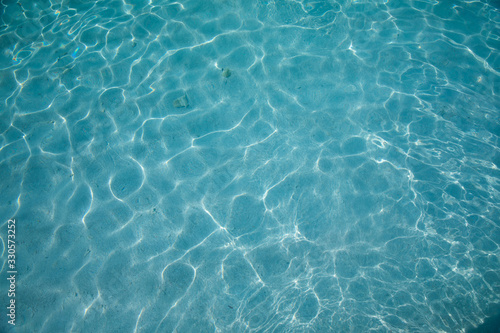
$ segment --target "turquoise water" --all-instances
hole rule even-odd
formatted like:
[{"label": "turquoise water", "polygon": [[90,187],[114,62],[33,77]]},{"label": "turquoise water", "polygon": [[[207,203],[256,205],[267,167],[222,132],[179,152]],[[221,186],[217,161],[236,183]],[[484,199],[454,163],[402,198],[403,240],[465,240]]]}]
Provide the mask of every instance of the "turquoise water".
[{"label": "turquoise water", "polygon": [[[0,14],[0,219],[3,250],[0,289],[2,331],[25,332],[458,332],[472,329],[500,313],[500,99],[500,3],[493,1],[245,1],[241,0],[119,1],[2,1]],[[8,325],[7,220],[16,220],[16,326]]]}]

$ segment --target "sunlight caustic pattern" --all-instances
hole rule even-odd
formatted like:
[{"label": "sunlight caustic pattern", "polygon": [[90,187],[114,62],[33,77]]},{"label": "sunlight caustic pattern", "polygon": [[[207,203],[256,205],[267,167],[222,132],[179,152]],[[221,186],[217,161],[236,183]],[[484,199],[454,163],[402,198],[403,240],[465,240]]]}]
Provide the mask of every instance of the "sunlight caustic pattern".
[{"label": "sunlight caustic pattern", "polygon": [[0,155],[2,231],[9,217],[18,220],[18,330],[44,332],[458,332],[481,324],[485,318],[496,314],[500,303],[500,256],[499,41],[500,12],[488,1],[239,1],[235,0],[129,1],[51,1],[3,3],[0,21]]}]

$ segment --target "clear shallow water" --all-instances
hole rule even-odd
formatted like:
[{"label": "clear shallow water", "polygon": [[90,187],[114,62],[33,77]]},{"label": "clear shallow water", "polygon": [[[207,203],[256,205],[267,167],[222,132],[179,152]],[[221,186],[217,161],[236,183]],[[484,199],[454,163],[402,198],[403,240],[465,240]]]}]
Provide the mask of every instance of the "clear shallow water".
[{"label": "clear shallow water", "polygon": [[[195,1],[21,3],[3,1],[0,32],[0,95],[2,103],[0,122],[0,212],[4,244],[9,217],[17,220],[17,331],[25,332],[456,332],[479,325],[485,318],[500,313],[499,123],[500,15],[496,2],[370,1]],[[0,285],[3,304],[7,304],[6,251]],[[4,313],[0,326],[8,330]]]}]

